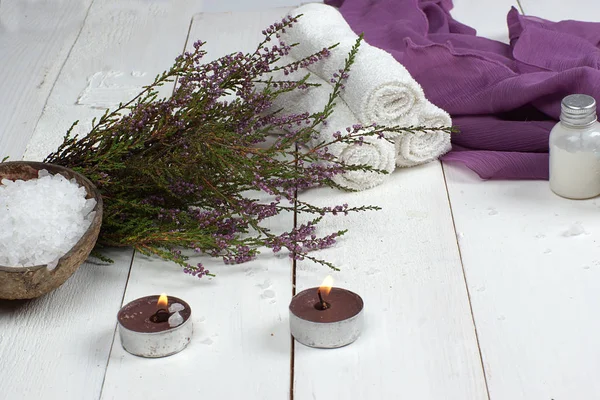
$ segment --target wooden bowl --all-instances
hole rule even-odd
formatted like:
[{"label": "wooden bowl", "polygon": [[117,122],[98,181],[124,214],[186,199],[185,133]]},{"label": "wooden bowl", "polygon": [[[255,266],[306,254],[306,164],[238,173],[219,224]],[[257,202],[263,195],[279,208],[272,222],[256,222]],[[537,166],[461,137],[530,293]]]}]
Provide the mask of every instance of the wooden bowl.
[{"label": "wooden bowl", "polygon": [[102,198],[97,188],[86,178],[82,175],[65,167],[38,162],[0,162],[0,181],[5,178],[12,180],[20,179],[25,180],[37,178],[39,170],[46,169],[52,174],[59,173],[68,179],[75,178],[78,184],[86,188],[87,198],[96,198],[97,204],[93,210],[96,214],[88,229],[71,250],[59,259],[57,266],[52,270],[48,270],[45,264],[31,267],[14,267],[0,266],[0,299],[29,299],[38,297],[51,291],[63,284],[87,258],[95,245],[100,231],[103,207]]}]

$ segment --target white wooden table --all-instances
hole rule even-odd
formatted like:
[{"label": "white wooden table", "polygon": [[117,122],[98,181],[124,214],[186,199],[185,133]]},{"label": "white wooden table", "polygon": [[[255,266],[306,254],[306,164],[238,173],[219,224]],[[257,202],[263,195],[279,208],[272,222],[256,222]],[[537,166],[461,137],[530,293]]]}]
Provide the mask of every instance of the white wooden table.
[{"label": "white wooden table", "polygon": [[[318,189],[301,195],[315,202],[381,205],[384,211],[325,221],[323,230],[347,226],[351,231],[338,245],[319,254],[343,268],[333,275],[337,284],[362,294],[366,304],[366,330],[353,346],[329,351],[311,349],[290,341],[286,312],[295,281],[297,290],[319,284],[328,271],[322,267],[265,254],[249,264],[230,266],[204,260],[219,277],[199,281],[178,272],[178,267],[125,250],[113,252],[114,266],[84,264],[64,286],[47,296],[28,302],[0,302],[0,399],[137,399],[180,398],[225,399],[382,399],[531,400],[600,399],[600,349],[598,304],[600,297],[600,201],[569,201],[553,196],[544,181],[482,181],[462,167],[437,163],[395,172],[386,185],[356,195]],[[39,159],[57,143],[72,121],[79,119],[84,130],[105,105],[124,100],[170,65],[173,58],[196,39],[207,40],[210,57],[254,46],[261,29],[283,14],[299,0],[226,1],[142,0],[0,0],[0,157]],[[161,291],[186,299],[193,306],[195,333],[189,348],[173,357],[152,360],[133,357],[124,351],[115,332],[116,313],[124,302]],[[454,16],[486,36],[507,41],[505,15],[516,0],[455,0]],[[600,4],[595,0],[520,0],[525,13],[551,19],[600,20]],[[587,233],[570,238],[562,234],[579,221]],[[276,221],[283,229],[293,226],[292,217]]]}]

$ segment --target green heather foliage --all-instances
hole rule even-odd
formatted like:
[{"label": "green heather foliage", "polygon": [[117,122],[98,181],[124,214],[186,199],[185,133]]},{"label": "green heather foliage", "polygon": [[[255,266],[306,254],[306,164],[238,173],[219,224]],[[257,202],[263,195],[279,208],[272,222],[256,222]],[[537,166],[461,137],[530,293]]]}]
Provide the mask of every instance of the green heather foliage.
[{"label": "green heather foliage", "polygon": [[[318,114],[296,113],[292,110],[269,111],[273,99],[286,91],[307,89],[308,74],[300,81],[275,81],[269,77],[271,72],[283,69],[286,74],[304,68],[328,55],[329,49],[288,65],[276,63],[291,47],[277,40],[281,31],[291,28],[296,19],[288,17],[264,30],[265,39],[253,53],[228,55],[208,63],[202,63],[202,42],[195,43],[194,50],[179,56],[169,70],[161,74],[134,99],[101,116],[86,137],[73,137],[70,129],[61,146],[44,161],[65,166],[86,176],[97,185],[104,198],[104,215],[102,229],[94,254],[102,259],[101,250],[106,247],[121,246],[132,247],[144,254],[153,254],[181,265],[186,273],[199,277],[210,274],[202,264],[190,265],[186,250],[221,258],[228,264],[250,261],[263,247],[278,252],[286,249],[294,260],[307,258],[335,269],[335,265],[308,254],[313,250],[331,246],[344,231],[317,235],[317,224],[323,215],[375,210],[373,206],[350,207],[346,204],[320,208],[296,198],[298,191],[317,186],[339,187],[331,179],[333,175],[353,170],[371,171],[370,166],[341,164],[328,151],[328,145],[335,142],[362,143],[364,135],[377,135],[382,141],[384,131],[417,132],[423,128],[396,128],[373,126],[365,130],[360,126],[353,126],[335,136],[335,140],[308,147],[309,140],[318,134],[317,129],[332,112],[360,44],[361,37],[348,56],[343,70],[332,78],[335,80],[327,106]],[[268,221],[280,213],[308,213],[313,219],[287,232],[271,232]],[[158,89],[167,82],[176,82],[176,88],[169,98],[159,98]],[[286,132],[274,137],[274,144],[263,144],[272,132]],[[277,41],[278,45],[266,46],[270,41]],[[256,82],[262,82],[261,89],[255,87]]]}]

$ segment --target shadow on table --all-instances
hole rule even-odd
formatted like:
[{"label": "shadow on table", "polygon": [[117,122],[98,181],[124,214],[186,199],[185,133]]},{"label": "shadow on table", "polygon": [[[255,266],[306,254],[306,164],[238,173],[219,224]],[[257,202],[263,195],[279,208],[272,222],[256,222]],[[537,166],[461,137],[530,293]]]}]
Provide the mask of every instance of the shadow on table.
[{"label": "shadow on table", "polygon": [[25,300],[0,300],[0,313],[4,313],[15,312],[28,308],[35,305],[39,300],[37,299],[27,299]]}]

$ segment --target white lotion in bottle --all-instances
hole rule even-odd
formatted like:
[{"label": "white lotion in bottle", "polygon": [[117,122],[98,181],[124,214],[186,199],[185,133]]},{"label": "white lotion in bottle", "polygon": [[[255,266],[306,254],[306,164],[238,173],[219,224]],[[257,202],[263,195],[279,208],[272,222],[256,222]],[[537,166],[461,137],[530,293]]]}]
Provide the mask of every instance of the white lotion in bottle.
[{"label": "white lotion in bottle", "polygon": [[560,196],[572,199],[585,199],[600,195],[600,124],[597,120],[596,111],[596,102],[593,97],[581,94],[574,94],[566,97],[562,100],[560,122],[555,125],[550,134],[549,141],[550,162],[549,169],[549,177],[550,187],[553,192]]}]

